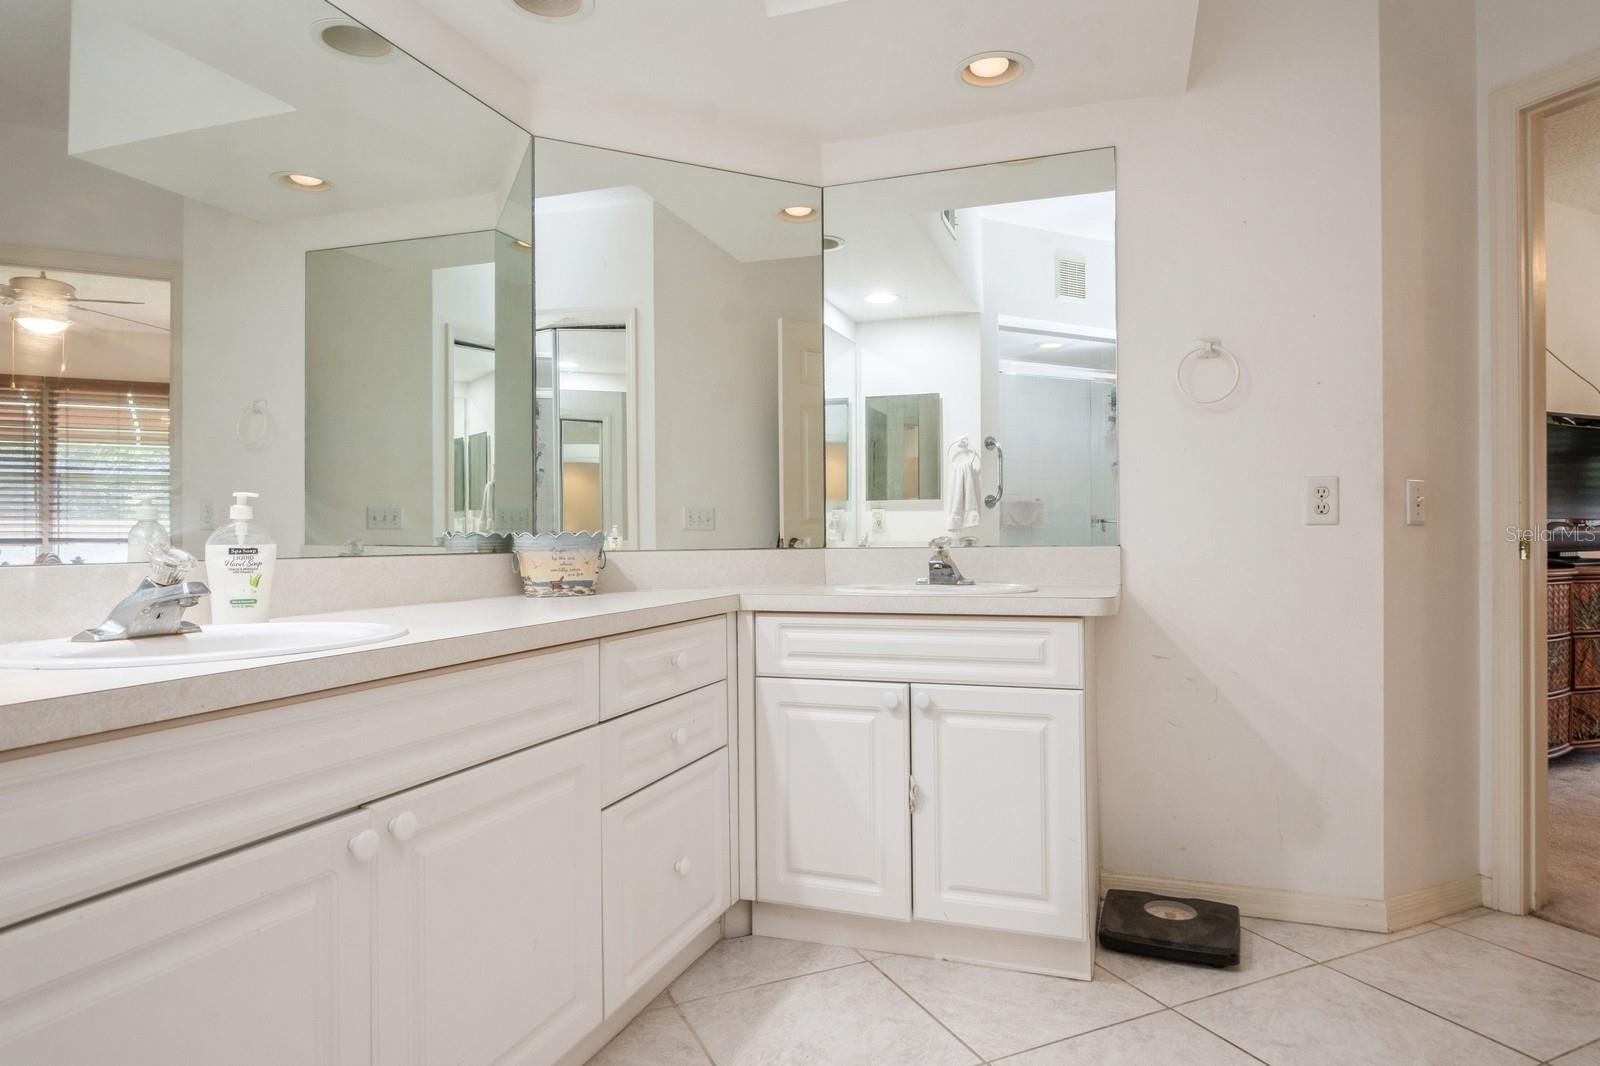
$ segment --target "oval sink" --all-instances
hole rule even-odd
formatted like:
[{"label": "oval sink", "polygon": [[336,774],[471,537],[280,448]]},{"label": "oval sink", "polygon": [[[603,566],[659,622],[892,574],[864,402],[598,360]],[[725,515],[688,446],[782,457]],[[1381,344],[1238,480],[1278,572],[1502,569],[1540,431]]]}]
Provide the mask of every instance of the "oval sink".
[{"label": "oval sink", "polygon": [[976,582],[968,585],[894,584],[861,584],[840,586],[839,591],[852,594],[921,596],[938,595],[1007,595],[1038,592],[1037,586],[1006,582]]},{"label": "oval sink", "polygon": [[76,643],[66,638],[0,645],[0,668],[23,669],[84,669],[174,665],[323,652],[380,643],[406,635],[406,628],[380,623],[352,621],[286,621],[202,627],[199,633],[111,641]]}]

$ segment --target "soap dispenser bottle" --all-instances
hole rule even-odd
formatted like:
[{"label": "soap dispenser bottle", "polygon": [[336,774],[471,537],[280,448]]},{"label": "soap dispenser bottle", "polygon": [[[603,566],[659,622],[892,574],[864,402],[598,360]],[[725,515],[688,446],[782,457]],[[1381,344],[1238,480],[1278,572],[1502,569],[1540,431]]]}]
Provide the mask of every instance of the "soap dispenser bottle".
[{"label": "soap dispenser bottle", "polygon": [[170,545],[170,536],[167,529],[159,523],[157,509],[149,499],[139,499],[135,512],[137,521],[129,530],[127,541],[127,562],[148,562],[153,550]]},{"label": "soap dispenser bottle", "polygon": [[229,522],[221,526],[208,538],[205,549],[206,579],[212,590],[210,601],[212,624],[224,624],[267,621],[269,617],[269,600],[276,560],[276,545],[266,530],[253,522],[254,510],[248,501],[259,496],[253,492],[234,492],[235,502],[229,509]]}]

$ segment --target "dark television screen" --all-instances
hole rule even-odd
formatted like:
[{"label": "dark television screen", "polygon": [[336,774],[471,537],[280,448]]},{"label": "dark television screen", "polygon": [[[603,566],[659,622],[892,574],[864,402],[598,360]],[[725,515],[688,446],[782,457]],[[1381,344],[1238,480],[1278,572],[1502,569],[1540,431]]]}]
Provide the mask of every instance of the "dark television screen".
[{"label": "dark television screen", "polygon": [[1581,519],[1600,520],[1600,418],[1550,413],[1547,417],[1547,517],[1551,520]]}]

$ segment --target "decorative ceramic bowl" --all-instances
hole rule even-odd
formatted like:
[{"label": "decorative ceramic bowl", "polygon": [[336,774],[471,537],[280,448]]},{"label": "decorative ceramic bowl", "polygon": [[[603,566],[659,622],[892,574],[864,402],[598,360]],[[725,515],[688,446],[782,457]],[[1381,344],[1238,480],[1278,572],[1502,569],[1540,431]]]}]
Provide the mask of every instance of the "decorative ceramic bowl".
[{"label": "decorative ceramic bowl", "polygon": [[519,533],[513,537],[512,544],[525,595],[539,597],[591,595],[596,592],[599,571],[605,566],[604,535],[599,532],[564,532],[557,534],[543,533],[539,534]]}]

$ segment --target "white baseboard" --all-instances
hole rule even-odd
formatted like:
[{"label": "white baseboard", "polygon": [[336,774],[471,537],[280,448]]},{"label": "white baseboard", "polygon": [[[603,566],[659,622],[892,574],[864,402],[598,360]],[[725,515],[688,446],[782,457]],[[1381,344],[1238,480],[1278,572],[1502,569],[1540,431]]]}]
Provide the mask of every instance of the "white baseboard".
[{"label": "white baseboard", "polygon": [[1293,922],[1381,932],[1388,929],[1384,900],[1330,895],[1102,871],[1101,891],[1114,888],[1185,897],[1195,897],[1233,904],[1246,916]]},{"label": "white baseboard", "polygon": [[1479,875],[1469,877],[1389,897],[1386,902],[1390,929],[1402,929],[1482,905],[1486,896],[1485,879]]},{"label": "white baseboard", "polygon": [[1370,899],[1101,871],[1101,890],[1116,888],[1184,897],[1196,897],[1234,904],[1246,916],[1308,924],[1381,932],[1402,929],[1483,904],[1490,897],[1487,879],[1476,875],[1383,899]]}]

